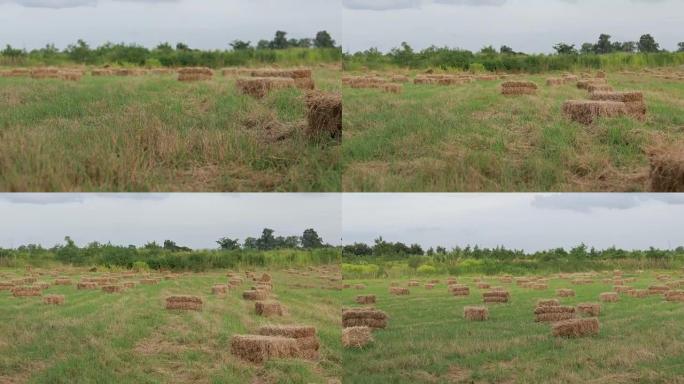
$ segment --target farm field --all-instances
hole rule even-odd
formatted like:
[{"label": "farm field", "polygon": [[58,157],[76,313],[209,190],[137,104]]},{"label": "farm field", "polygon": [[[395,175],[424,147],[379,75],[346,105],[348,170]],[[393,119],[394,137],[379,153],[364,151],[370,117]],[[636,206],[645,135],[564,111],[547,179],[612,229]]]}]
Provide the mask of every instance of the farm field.
[{"label": "farm field", "polygon": [[[142,75],[132,76],[140,70],[128,70],[128,76],[92,76],[89,68],[82,77],[77,73],[73,81],[48,78],[35,79],[28,76],[0,77],[0,190],[37,192],[98,191],[116,192],[139,191],[229,192],[236,191],[340,191],[339,147],[334,140],[312,141],[307,133],[307,108],[304,90],[293,88],[274,89],[262,99],[243,94],[236,89],[236,76],[216,71],[211,79],[198,81],[178,81],[177,73],[151,70]],[[335,65],[321,65],[314,68],[312,78],[317,89],[328,92],[340,92],[340,72]]]},{"label": "farm field", "polygon": [[[65,268],[26,271],[14,269],[0,269],[0,335],[0,383],[120,383],[125,382],[148,383],[336,383],[341,375],[339,304],[330,293],[339,285],[339,269],[336,264],[299,269],[235,271],[228,277],[228,271],[171,274],[161,273],[144,274],[127,271],[105,273]],[[316,353],[290,358],[271,358],[259,364],[247,361],[233,354],[232,338],[236,335],[259,333],[260,326],[295,325],[315,327],[320,347]],[[272,291],[260,303],[280,303],[283,314],[265,317],[256,315],[257,302],[243,299],[243,292],[255,285],[261,290],[265,283],[264,272],[271,276]],[[198,296],[203,302],[201,310],[165,309],[165,299],[176,294]],[[13,297],[11,284],[26,284],[18,280],[33,276],[38,280],[31,284],[43,297]],[[65,303],[58,305],[43,304],[49,295],[64,295]],[[103,290],[131,282],[135,285],[116,293],[107,293]],[[233,282],[225,295],[213,294],[214,285],[224,285]],[[40,282],[48,284],[39,289]],[[194,305],[192,301],[181,305]]]},{"label": "farm field", "polygon": [[[361,348],[345,348],[343,352],[344,382],[356,383],[682,383],[684,375],[684,333],[680,322],[684,314],[684,302],[666,301],[658,289],[681,289],[683,274],[676,271],[652,271],[640,273],[590,273],[514,278],[508,282],[500,277],[456,276],[456,282],[469,287],[469,296],[456,297],[447,290],[447,276],[414,279],[419,286],[409,286],[409,278],[391,280],[381,279],[345,280],[341,300],[344,308],[363,307],[355,302],[357,295],[375,295],[377,303],[366,305],[385,312],[388,317],[386,328],[373,330],[373,341]],[[539,299],[558,299],[560,305],[574,310],[578,303],[600,303],[599,334],[575,338],[552,336],[552,323],[535,322],[535,308]],[[509,303],[487,304],[488,319],[484,321],[468,321],[464,319],[464,306],[484,306],[482,293],[498,286],[510,293]],[[645,297],[633,297],[627,292],[618,293],[618,302],[599,302],[599,294],[613,291],[616,283],[631,287],[634,296],[643,296],[651,286],[660,286]],[[397,288],[409,288],[409,295],[395,295],[388,293],[393,282]],[[572,289],[575,295],[571,297],[559,297],[557,289]],[[431,290],[423,285],[434,279],[439,280]],[[477,284],[489,284],[491,289],[479,288]],[[585,318],[584,314],[574,313],[577,318]]]},{"label": "farm field", "polygon": [[[600,118],[589,126],[571,121],[563,112],[563,103],[568,100],[589,100],[589,92],[576,86],[577,80],[554,86],[546,85],[547,78],[560,77],[561,73],[534,75],[510,75],[504,80],[494,76],[471,76],[475,81],[450,85],[414,84],[415,77],[426,75],[415,71],[374,72],[381,85],[342,88],[345,106],[342,158],[343,191],[389,191],[393,192],[438,191],[462,192],[527,191],[652,191],[649,155],[656,154],[669,160],[676,158],[684,142],[684,69],[676,67],[639,72],[615,71],[606,73],[608,84],[616,91],[642,91],[647,110],[644,120],[628,117]],[[533,81],[538,87],[535,95],[505,96],[501,94],[501,83],[512,80]],[[346,72],[344,77],[368,76],[372,73]],[[594,79],[599,74],[595,71],[584,75]],[[399,84],[383,91],[385,83]],[[458,73],[438,73],[433,75],[462,75]]]}]

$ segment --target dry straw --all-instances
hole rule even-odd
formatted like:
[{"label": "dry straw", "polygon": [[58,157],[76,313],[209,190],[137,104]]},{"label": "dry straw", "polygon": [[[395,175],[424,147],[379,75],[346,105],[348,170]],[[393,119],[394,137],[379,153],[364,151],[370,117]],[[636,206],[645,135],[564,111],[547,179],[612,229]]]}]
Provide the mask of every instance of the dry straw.
[{"label": "dry straw", "polygon": [[625,103],[621,102],[609,101],[583,100],[568,100],[563,105],[563,112],[572,120],[582,124],[589,125],[596,121],[600,117],[617,117],[627,115],[627,109]]},{"label": "dry straw", "polygon": [[247,300],[258,301],[262,301],[267,299],[268,297],[268,292],[267,292],[263,290],[248,290],[243,292],[243,299]]},{"label": "dry straw", "polygon": [[562,306],[544,306],[536,307],[534,311],[535,317],[535,322],[552,322],[570,319],[574,318],[576,311],[575,307],[569,306]]},{"label": "dry straw", "polygon": [[275,336],[291,338],[295,340],[298,348],[297,357],[310,360],[317,359],[319,356],[320,342],[317,336],[316,328],[311,326],[295,325],[271,325],[260,327],[257,333],[263,336]]},{"label": "dry straw", "polygon": [[684,146],[678,144],[675,145],[654,147],[649,150],[650,172],[650,178],[651,190],[654,192],[684,192]]},{"label": "dry straw", "polygon": [[290,78],[270,77],[244,77],[236,79],[236,86],[241,93],[257,98],[262,98],[269,94],[272,91],[280,89],[291,88],[296,86],[294,79]]},{"label": "dry straw", "polygon": [[619,297],[618,293],[614,292],[604,292],[599,295],[599,297],[600,301],[605,302],[615,302],[619,301]]},{"label": "dry straw", "polygon": [[203,302],[202,298],[197,296],[183,295],[177,295],[173,296],[166,297],[166,310],[193,310],[198,311],[202,310]]},{"label": "dry straw", "polygon": [[599,316],[601,311],[601,305],[598,303],[581,303],[576,306],[576,308],[578,313],[594,317]]},{"label": "dry straw", "polygon": [[464,309],[464,319],[472,321],[483,321],[488,319],[489,313],[487,308],[483,307],[466,306]]},{"label": "dry straw", "polygon": [[65,297],[62,295],[47,295],[43,297],[43,302],[44,304],[55,305],[61,305],[65,303]]},{"label": "dry straw", "polygon": [[386,313],[380,310],[369,308],[354,308],[343,310],[342,317],[343,328],[359,326],[366,326],[372,328],[385,328],[387,325],[388,317]]},{"label": "dry straw", "polygon": [[596,318],[577,318],[557,322],[552,325],[552,332],[553,336],[560,337],[579,337],[595,335],[599,334],[599,320]]},{"label": "dry straw", "polygon": [[317,91],[313,91],[306,94],[307,118],[308,121],[306,133],[308,137],[315,140],[325,137],[340,140],[342,135],[342,96],[338,93],[332,93]]},{"label": "dry straw", "polygon": [[260,316],[268,317],[277,316],[283,316],[283,309],[280,303],[276,301],[255,301],[255,313]]},{"label": "dry straw", "polygon": [[297,341],[293,338],[278,336],[248,335],[234,335],[231,340],[231,353],[240,358],[255,363],[261,363],[273,358],[297,358],[299,351]]},{"label": "dry straw", "polygon": [[356,302],[359,304],[372,304],[376,303],[376,296],[374,295],[360,295],[356,297]]},{"label": "dry straw", "polygon": [[575,291],[571,289],[557,289],[556,292],[557,296],[562,297],[574,297],[575,295]]}]

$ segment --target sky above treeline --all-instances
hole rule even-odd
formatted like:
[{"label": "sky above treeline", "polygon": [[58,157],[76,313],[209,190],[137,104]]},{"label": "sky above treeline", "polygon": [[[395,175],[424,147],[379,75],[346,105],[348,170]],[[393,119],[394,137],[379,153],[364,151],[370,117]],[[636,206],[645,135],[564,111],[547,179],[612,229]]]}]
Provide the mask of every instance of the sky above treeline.
[{"label": "sky above treeline", "polygon": [[370,244],[381,235],[385,240],[421,244],[425,249],[439,245],[451,248],[457,246],[504,247],[532,251],[562,247],[569,248],[583,243],[600,249],[616,246],[624,249],[671,248],[684,245],[681,223],[684,216],[684,195],[633,194],[279,194],[0,194],[0,247],[11,248],[31,243],[50,247],[59,243],[68,235],[81,245],[95,241],[120,245],[143,245],[149,241],[163,242],[166,238],[196,249],[217,248],[215,241],[224,236],[234,238],[258,237],[264,227],[274,229],[276,236],[300,236],[306,228],[315,228],[326,242],[335,245],[362,242]]},{"label": "sky above treeline", "polygon": [[182,42],[196,49],[228,49],[230,42],[237,39],[251,41],[254,45],[261,39],[271,40],[277,30],[287,31],[289,38],[313,38],[319,30],[327,30],[338,42],[342,39],[341,22],[341,0],[0,0],[0,45],[10,44],[15,47],[31,50],[53,43],[61,50],[81,38],[94,47],[108,42],[119,43],[134,43],[151,48],[163,42],[175,43]]},{"label": "sky above treeline", "polygon": [[641,35],[651,33],[664,49],[676,50],[678,42],[684,41],[684,1],[677,0],[343,0],[343,11],[344,51],[349,52],[362,51],[374,47],[386,52],[405,41],[418,50],[434,45],[478,51],[485,46],[492,45],[498,49],[502,45],[507,45],[520,52],[531,53],[552,53],[554,43],[565,42],[579,46],[585,42],[596,42],[600,33],[606,33],[619,41],[637,41]]}]

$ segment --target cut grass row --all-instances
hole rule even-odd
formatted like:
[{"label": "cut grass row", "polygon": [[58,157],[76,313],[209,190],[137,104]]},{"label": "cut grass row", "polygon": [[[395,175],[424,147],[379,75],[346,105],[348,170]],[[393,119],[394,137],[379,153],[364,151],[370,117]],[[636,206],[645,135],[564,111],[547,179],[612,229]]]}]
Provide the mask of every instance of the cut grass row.
[{"label": "cut grass row", "polygon": [[[458,278],[471,287],[470,297],[458,298],[448,293],[444,278],[432,291],[412,286],[410,296],[393,296],[388,293],[390,280],[353,280],[344,282],[353,285],[359,283],[366,285],[364,290],[346,289],[340,295],[343,306],[357,306],[353,299],[360,294],[375,294],[377,298],[376,308],[383,310],[390,316],[388,328],[374,332],[375,341],[363,349],[346,349],[343,353],[345,383],[452,383],[463,382],[514,383],[544,383],[629,382],[679,383],[684,374],[684,337],[680,320],[684,313],[684,304],[665,302],[661,295],[638,299],[622,295],[618,303],[602,303],[601,328],[599,336],[579,339],[560,339],[552,337],[549,324],[535,323],[533,312],[537,299],[556,297],[554,289],[570,287],[576,291],[576,297],[560,298],[562,305],[573,305],[583,302],[597,302],[599,294],[611,290],[613,286],[599,282],[589,285],[572,285],[566,280],[551,280],[547,291],[535,291],[491,280],[494,285],[502,285],[510,290],[512,299],[510,304],[489,305],[489,321],[470,322],[463,319],[463,306],[482,305],[482,290],[476,289],[472,278]],[[643,288],[655,283],[654,274],[646,273],[632,286]]]},{"label": "cut grass row", "polygon": [[[119,383],[123,382],[154,383],[186,382],[213,383],[327,383],[329,379],[341,376],[339,306],[326,290],[296,288],[291,283],[291,277],[282,272],[270,272],[274,278],[274,293],[288,311],[287,316],[267,319],[257,316],[254,311],[254,302],[242,300],[241,293],[250,283],[246,282],[241,289],[233,290],[225,297],[211,295],[211,285],[226,282],[225,273],[213,272],[163,281],[157,285],[139,285],[120,294],[106,294],[98,290],[76,290],[75,286],[51,286],[46,293],[66,295],[66,304],[58,306],[45,306],[39,298],[15,298],[7,291],[0,291],[0,366],[0,381],[38,383]],[[242,362],[230,354],[231,335],[248,333],[264,324],[303,324],[316,326],[321,343],[321,358],[316,362],[297,360],[272,360],[261,366]],[[203,297],[205,303],[202,312],[168,311],[164,309],[164,297],[175,294],[189,294]],[[299,282],[317,284],[315,277],[298,277]]]},{"label": "cut grass row", "polygon": [[344,191],[389,191],[398,192],[433,191],[648,191],[648,160],[645,152],[652,145],[683,141],[684,83],[655,77],[608,73],[609,83],[617,90],[634,90],[644,92],[649,115],[643,123],[626,117],[600,121],[594,126],[588,127],[569,121],[561,111],[563,101],[570,99],[587,99],[589,94],[571,84],[555,87],[545,86],[545,80],[549,75],[524,77],[541,85],[536,96],[506,97],[500,94],[500,81],[482,81],[456,86],[440,86],[405,84],[403,94],[388,94],[376,89],[358,89],[344,88],[344,135],[342,157]]},{"label": "cut grass row", "polygon": [[[261,101],[237,93],[233,79],[220,77],[210,81],[189,84],[178,82],[175,75],[139,77],[85,77],[79,82],[17,78],[0,78],[0,191],[340,191],[339,147],[335,145],[316,145],[309,142],[303,133],[305,107],[302,92],[293,89],[276,92]],[[314,78],[319,89],[331,91],[339,90],[339,71],[320,69],[315,71]],[[294,131],[293,135],[281,140],[276,139],[284,131]]]}]

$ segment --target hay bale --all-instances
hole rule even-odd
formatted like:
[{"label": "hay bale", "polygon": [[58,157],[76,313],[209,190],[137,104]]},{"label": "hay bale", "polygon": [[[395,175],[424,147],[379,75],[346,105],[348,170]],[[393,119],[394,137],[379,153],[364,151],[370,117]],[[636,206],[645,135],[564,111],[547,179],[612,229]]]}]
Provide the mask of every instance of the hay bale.
[{"label": "hay bale", "polygon": [[596,317],[600,315],[601,309],[601,305],[598,303],[579,303],[581,304],[577,304],[576,308],[579,313],[591,316],[592,317]]},{"label": "hay bale", "polygon": [[589,86],[594,85],[607,85],[607,80],[605,79],[586,79],[584,80],[579,80],[577,83],[577,88],[580,89],[588,90]]},{"label": "hay bale", "polygon": [[365,346],[369,343],[373,341],[371,328],[364,326],[357,326],[353,327],[348,327],[343,329],[342,336],[342,343],[345,348],[361,348]]},{"label": "hay bale", "polygon": [[680,302],[684,302],[684,290],[670,290],[672,291],[665,292],[664,296],[666,301]]},{"label": "hay bale", "polygon": [[491,291],[482,293],[483,301],[486,303],[505,303],[509,302],[510,298],[510,294],[508,291],[496,290]]},{"label": "hay bale", "polygon": [[317,336],[316,328],[311,326],[293,325],[280,325],[276,326],[271,325],[260,327],[257,332],[259,335],[266,336],[276,336],[292,338],[296,340],[298,351],[298,357],[311,360],[319,357],[320,342]]},{"label": "hay bale", "polygon": [[231,339],[231,354],[248,361],[255,363],[261,363],[273,358],[297,358],[299,352],[296,340],[288,337],[274,336],[250,335],[234,335]]},{"label": "hay bale", "polygon": [[122,285],[124,289],[131,289],[136,287],[137,285],[137,283],[132,281],[125,281],[127,282],[123,282]]},{"label": "hay bale", "polygon": [[615,285],[614,287],[613,285],[613,290],[618,293],[625,293],[634,290],[632,287],[624,285]]},{"label": "hay bale", "polygon": [[48,68],[36,68],[31,70],[30,74],[32,79],[60,79],[60,74],[58,68],[52,68],[46,67]]},{"label": "hay bale", "polygon": [[359,304],[364,304],[364,305],[377,303],[376,302],[376,296],[374,295],[360,295],[356,296],[356,302]]},{"label": "hay bale", "polygon": [[552,322],[570,319],[574,318],[576,311],[575,307],[569,306],[559,306],[544,306],[536,307],[534,311],[535,319],[536,322]]},{"label": "hay bale", "polygon": [[537,84],[530,81],[506,81],[501,84],[501,93],[506,96],[527,95],[535,95],[538,88]]},{"label": "hay bale", "polygon": [[638,298],[645,298],[649,296],[650,292],[646,289],[631,289],[633,290],[626,291],[626,294],[631,297]]},{"label": "hay bale", "polygon": [[39,287],[31,286],[15,286],[10,289],[14,297],[27,297],[42,296],[42,292]]},{"label": "hay bale", "polygon": [[470,290],[468,286],[461,284],[451,284],[453,285],[449,285],[449,289],[453,296],[469,296],[470,294]]},{"label": "hay bale", "polygon": [[250,77],[265,77],[284,78],[297,79],[308,78],[312,78],[312,70],[309,68],[298,68],[278,69],[274,69],[267,68],[263,69],[254,69],[250,71]]},{"label": "hay bale", "polygon": [[472,321],[484,321],[488,319],[489,312],[486,307],[465,306],[464,309],[464,319]]},{"label": "hay bale", "polygon": [[591,125],[598,117],[615,117],[627,115],[627,111],[625,103],[612,101],[588,100],[568,100],[563,105],[563,112],[572,120],[587,125]]},{"label": "hay bale", "polygon": [[295,85],[295,87],[302,90],[313,90],[316,88],[314,80],[311,78],[296,78],[294,79]]},{"label": "hay bale", "polygon": [[408,76],[402,75],[394,75],[390,76],[390,81],[394,83],[408,83],[410,80]]},{"label": "hay bale", "polygon": [[203,302],[202,298],[197,296],[183,295],[177,295],[173,296],[166,297],[166,310],[191,310],[200,311],[202,310]]},{"label": "hay bale", "polygon": [[55,305],[61,305],[65,303],[65,296],[63,295],[47,295],[43,297],[43,302],[44,304]]},{"label": "hay bale", "polygon": [[139,283],[143,285],[155,285],[159,283],[160,281],[159,279],[153,278],[146,278],[148,279],[143,279],[139,280]]},{"label": "hay bale", "polygon": [[212,286],[212,294],[217,295],[224,295],[228,293],[228,285],[222,284],[217,284]]},{"label": "hay bale", "polygon": [[243,279],[239,277],[234,277],[230,279],[229,280],[228,284],[232,287],[236,287],[242,284],[243,284]]},{"label": "hay bale", "polygon": [[536,304],[537,307],[557,306],[561,305],[560,304],[560,301],[556,299],[539,299]]},{"label": "hay bale", "polygon": [[684,145],[678,144],[656,148],[649,151],[650,171],[649,175],[650,179],[651,189],[654,192],[684,192]]},{"label": "hay bale", "polygon": [[670,290],[670,288],[664,285],[652,285],[648,287],[649,294],[654,295],[658,294],[662,294]]},{"label": "hay bale", "polygon": [[329,137],[335,139],[340,140],[342,135],[342,96],[338,93],[329,93],[317,91],[307,93],[306,98],[307,114],[308,124],[306,134],[311,138]]},{"label": "hay bale", "polygon": [[366,326],[372,328],[385,328],[387,325],[388,317],[386,313],[380,310],[369,308],[353,308],[349,309],[344,309],[342,313],[342,322],[344,328],[358,326]]},{"label": "hay bale", "polygon": [[556,292],[557,296],[562,297],[574,297],[575,295],[575,291],[571,289],[557,289]]},{"label": "hay bale", "polygon": [[565,79],[561,78],[547,78],[546,83],[547,86],[555,86],[562,85],[565,83]]},{"label": "hay bale", "polygon": [[113,72],[111,70],[107,69],[92,69],[91,72],[91,76],[95,77],[108,76],[112,76],[113,74]]},{"label": "hay bale", "polygon": [[275,316],[283,316],[283,309],[280,303],[276,301],[255,301],[255,313],[260,316],[268,317]]},{"label": "hay bale", "polygon": [[267,299],[268,297],[268,292],[267,292],[263,290],[248,290],[243,292],[243,299],[247,300],[256,301],[262,301]]},{"label": "hay bale", "polygon": [[552,335],[558,337],[578,337],[594,335],[598,335],[600,326],[598,318],[576,318],[557,322],[552,325]]},{"label": "hay bale", "polygon": [[238,78],[236,81],[236,86],[241,93],[247,95],[257,98],[262,98],[269,94],[270,92],[275,90],[295,87],[295,81],[291,78],[269,77],[252,77],[250,78]]},{"label": "hay bale", "polygon": [[101,288],[103,292],[108,293],[121,293],[123,290],[123,286],[119,285],[105,285]]},{"label": "hay bale", "polygon": [[478,283],[477,286],[478,289],[490,289],[491,287],[492,286],[488,283]]},{"label": "hay bale", "polygon": [[400,94],[403,90],[403,86],[400,84],[388,83],[390,84],[384,84],[381,89],[386,93]]},{"label": "hay bale", "polygon": [[390,287],[389,289],[389,293],[395,295],[409,295],[410,293],[409,289],[404,287]]},{"label": "hay bale", "polygon": [[71,279],[65,278],[54,279],[54,285],[63,285],[65,286],[72,285],[72,283]]},{"label": "hay bale", "polygon": [[618,293],[614,292],[604,292],[599,295],[599,297],[600,301],[605,302],[615,302],[619,301],[619,297]]},{"label": "hay bale", "polygon": [[91,289],[97,289],[98,287],[97,283],[93,282],[90,282],[82,281],[77,283],[77,288],[78,290]]},{"label": "hay bale", "polygon": [[424,286],[425,289],[430,290],[434,288],[435,286],[435,284],[431,283],[426,283]]},{"label": "hay bale", "polygon": [[408,283],[408,287],[416,287],[420,286],[420,282],[416,280],[410,280]]}]

